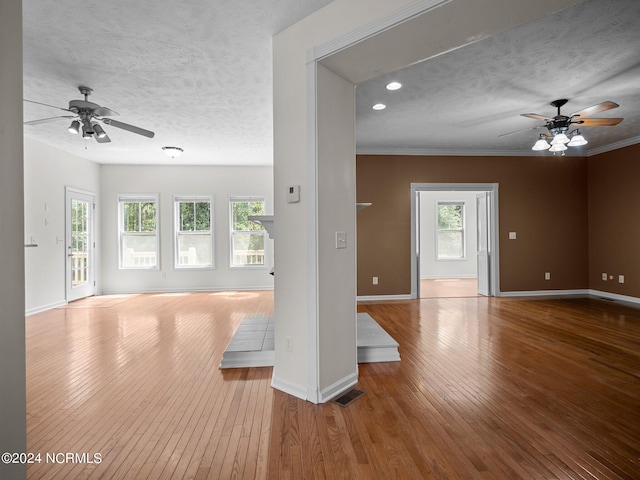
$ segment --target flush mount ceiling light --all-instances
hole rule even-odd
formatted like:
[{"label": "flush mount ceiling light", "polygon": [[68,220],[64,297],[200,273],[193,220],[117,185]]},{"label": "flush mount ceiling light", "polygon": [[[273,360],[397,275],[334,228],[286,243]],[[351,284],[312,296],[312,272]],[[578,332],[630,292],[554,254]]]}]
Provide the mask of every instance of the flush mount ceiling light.
[{"label": "flush mount ceiling light", "polygon": [[183,149],[179,147],[169,146],[164,146],[166,147],[162,147],[162,149],[166,155],[173,159],[179,157],[184,151]]},{"label": "flush mount ceiling light", "polygon": [[394,82],[391,82],[386,85],[386,89],[392,91],[398,90],[398,89],[402,88],[402,84],[396,81],[392,81]]},{"label": "flush mount ceiling light", "polygon": [[377,110],[384,110],[386,107],[386,105],[381,103],[379,103],[372,106],[372,109]]}]

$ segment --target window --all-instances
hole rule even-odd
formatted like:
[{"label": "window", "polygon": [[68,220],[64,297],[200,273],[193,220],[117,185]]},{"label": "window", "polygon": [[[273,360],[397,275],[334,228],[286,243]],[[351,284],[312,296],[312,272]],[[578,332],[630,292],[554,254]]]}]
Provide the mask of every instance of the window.
[{"label": "window", "polygon": [[175,231],[176,235],[175,246],[175,268],[214,268],[213,255],[212,206],[211,197],[176,197],[174,201],[175,209]]},{"label": "window", "polygon": [[230,263],[231,267],[240,267],[265,266],[265,242],[266,232],[263,226],[248,219],[249,215],[264,215],[265,210],[264,205],[264,198],[260,197],[251,197],[247,198],[230,198],[230,216],[231,254]]},{"label": "window", "polygon": [[465,259],[464,219],[464,202],[437,202],[437,260],[444,260]]},{"label": "window", "polygon": [[157,196],[120,196],[119,201],[119,246],[120,268],[127,269],[155,269],[159,268],[158,255],[158,206]]}]

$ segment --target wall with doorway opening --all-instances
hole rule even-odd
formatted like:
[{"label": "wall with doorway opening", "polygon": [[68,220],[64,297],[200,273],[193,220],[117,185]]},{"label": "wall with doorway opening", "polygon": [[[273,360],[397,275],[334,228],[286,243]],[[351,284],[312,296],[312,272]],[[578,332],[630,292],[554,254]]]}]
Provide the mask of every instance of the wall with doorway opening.
[{"label": "wall with doorway opening", "polygon": [[[357,155],[357,202],[373,202],[371,207],[362,210],[357,216],[358,262],[358,295],[409,295],[411,290],[411,183],[499,183],[499,221],[500,291],[505,292],[580,289],[588,288],[587,160],[581,157],[498,157]],[[517,240],[508,240],[511,230],[517,233]],[[378,276],[379,285],[372,285],[372,276]],[[551,272],[551,280],[545,280],[544,272]]]},{"label": "wall with doorway opening", "polygon": [[[29,314],[66,304],[65,277],[65,187],[70,187],[94,193],[98,199],[100,184],[100,165],[65,152],[28,137],[24,137],[25,205],[25,242],[38,245],[25,251],[26,301],[26,312]],[[94,238],[98,238],[100,226],[99,210],[97,210],[95,222],[96,234]],[[100,241],[96,246],[95,258],[98,272],[100,259]],[[98,291],[100,287],[100,278],[96,277]]]}]

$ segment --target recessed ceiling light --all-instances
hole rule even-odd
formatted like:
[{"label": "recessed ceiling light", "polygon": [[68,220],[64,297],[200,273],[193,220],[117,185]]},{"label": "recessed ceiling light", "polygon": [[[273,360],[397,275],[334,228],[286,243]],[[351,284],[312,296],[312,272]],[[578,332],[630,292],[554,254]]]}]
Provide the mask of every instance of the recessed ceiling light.
[{"label": "recessed ceiling light", "polygon": [[398,82],[394,81],[386,85],[386,89],[391,91],[400,89],[402,86],[402,84]]},{"label": "recessed ceiling light", "polygon": [[382,110],[386,108],[386,105],[381,103],[379,103],[374,105],[371,107],[375,110]]}]

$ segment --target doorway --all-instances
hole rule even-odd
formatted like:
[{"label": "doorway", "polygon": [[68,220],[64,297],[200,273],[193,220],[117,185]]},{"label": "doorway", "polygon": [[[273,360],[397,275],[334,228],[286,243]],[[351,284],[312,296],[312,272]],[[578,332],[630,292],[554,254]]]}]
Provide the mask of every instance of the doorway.
[{"label": "doorway", "polygon": [[497,218],[497,184],[412,184],[412,250],[412,271],[411,298],[465,297],[474,296],[494,296],[498,293]]},{"label": "doorway", "polygon": [[76,190],[67,187],[65,206],[66,246],[65,250],[66,258],[66,298],[68,302],[93,295],[95,291],[95,256],[94,225],[95,197],[93,193]]}]

